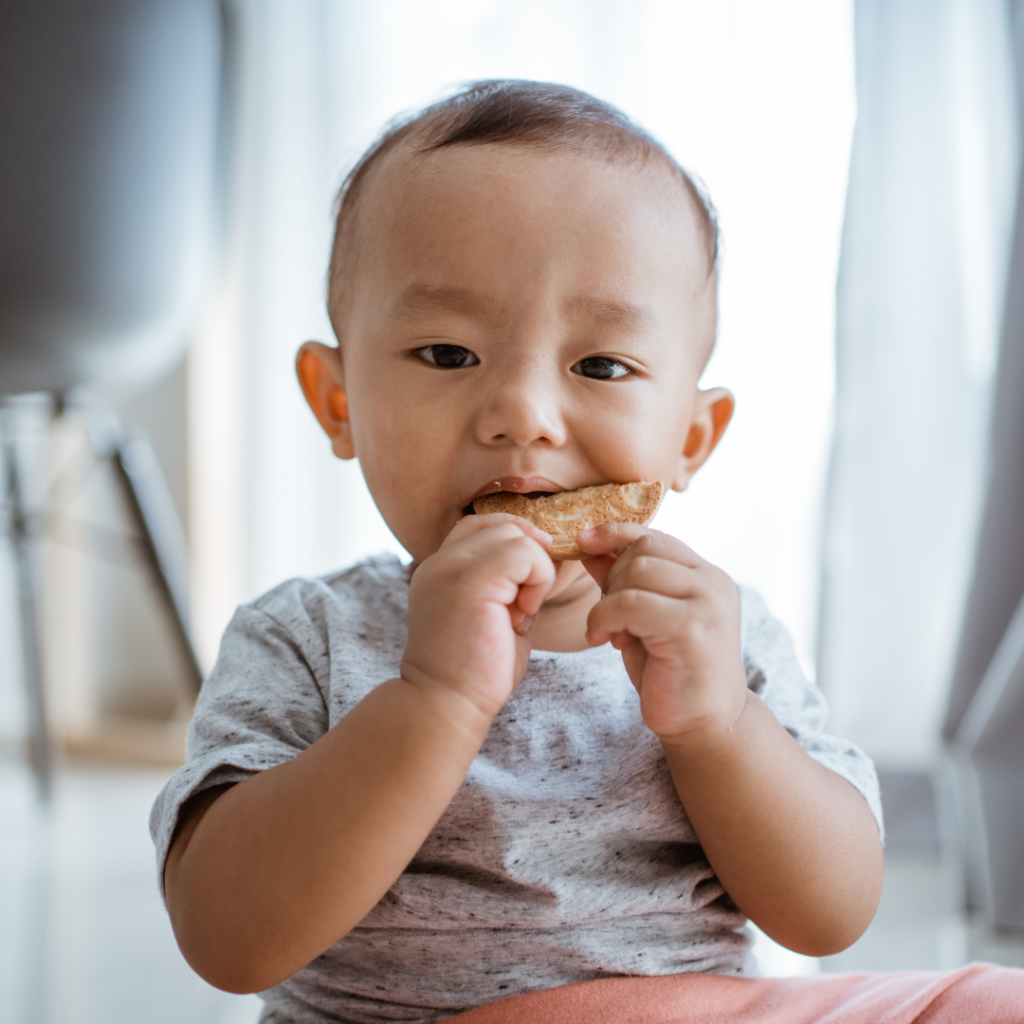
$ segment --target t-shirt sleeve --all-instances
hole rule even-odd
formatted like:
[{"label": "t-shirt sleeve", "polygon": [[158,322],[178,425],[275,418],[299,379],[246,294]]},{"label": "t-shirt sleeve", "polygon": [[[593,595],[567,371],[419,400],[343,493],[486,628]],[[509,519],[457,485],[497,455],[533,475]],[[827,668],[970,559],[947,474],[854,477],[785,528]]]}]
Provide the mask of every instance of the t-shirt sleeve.
[{"label": "t-shirt sleeve", "polygon": [[256,773],[294,758],[326,732],[329,726],[325,689],[317,677],[324,678],[327,659],[323,637],[308,619],[286,624],[252,604],[239,607],[224,634],[216,664],[202,687],[188,737],[186,764],[170,779],[156,799],[150,818],[150,831],[156,846],[159,877],[162,888],[165,860],[184,804],[192,797],[213,786],[243,781]]},{"label": "t-shirt sleeve", "polygon": [[827,714],[825,698],[819,689],[807,679],[798,663],[791,638],[782,624],[771,615],[760,595],[746,587],[741,587],[742,611],[742,646],[749,688],[760,697],[786,729],[811,757],[846,780],[858,790],[868,803],[884,841],[884,827],[878,779],[873,763],[867,755],[853,743],[822,731]]}]

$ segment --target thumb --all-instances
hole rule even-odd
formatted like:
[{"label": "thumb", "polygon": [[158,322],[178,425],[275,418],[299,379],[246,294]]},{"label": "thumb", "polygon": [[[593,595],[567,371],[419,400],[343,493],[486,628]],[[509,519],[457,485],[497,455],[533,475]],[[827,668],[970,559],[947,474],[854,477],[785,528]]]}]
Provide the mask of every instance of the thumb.
[{"label": "thumb", "polygon": [[582,563],[584,567],[603,591],[608,575],[618,556],[612,553],[584,559]]}]

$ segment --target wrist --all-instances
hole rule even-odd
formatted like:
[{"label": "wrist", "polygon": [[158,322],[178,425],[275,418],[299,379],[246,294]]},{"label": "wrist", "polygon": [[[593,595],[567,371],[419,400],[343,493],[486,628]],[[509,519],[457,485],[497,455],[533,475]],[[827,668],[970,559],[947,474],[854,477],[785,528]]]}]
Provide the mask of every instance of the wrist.
[{"label": "wrist", "polygon": [[697,762],[703,765],[722,757],[728,757],[746,733],[746,726],[754,714],[751,709],[753,703],[760,703],[758,696],[745,687],[736,704],[717,715],[710,715],[693,723],[685,730],[670,736],[658,736],[670,765],[683,766]]},{"label": "wrist", "polygon": [[436,679],[403,661],[398,682],[402,683],[410,697],[419,704],[428,719],[453,728],[478,745],[483,743],[500,709],[476,700],[457,688]]}]

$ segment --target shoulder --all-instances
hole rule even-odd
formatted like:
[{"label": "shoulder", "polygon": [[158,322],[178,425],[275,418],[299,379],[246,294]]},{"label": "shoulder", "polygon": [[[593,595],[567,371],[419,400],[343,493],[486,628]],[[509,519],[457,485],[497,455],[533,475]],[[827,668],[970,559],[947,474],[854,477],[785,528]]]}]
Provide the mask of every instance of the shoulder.
[{"label": "shoulder", "polygon": [[741,647],[750,689],[759,695],[791,732],[820,729],[826,717],[826,705],[821,693],[808,678],[798,660],[792,639],[787,629],[771,612],[762,596],[755,590],[746,586],[739,586],[741,598]]},{"label": "shoulder", "polygon": [[[257,720],[265,731],[276,732],[302,722],[301,736],[289,737],[289,745],[300,748],[327,728],[334,686],[339,682],[338,664],[356,661],[360,648],[391,649],[395,644],[366,642],[372,627],[380,638],[401,633],[404,569],[395,557],[372,559],[343,571],[320,578],[291,579],[238,608],[223,635],[217,659],[202,687],[193,726],[193,740],[209,739],[209,746],[222,742],[223,736],[243,723],[251,727]],[[382,613],[390,601],[390,614]]]},{"label": "shoulder", "polygon": [[239,606],[223,635],[214,676],[258,663],[303,662],[319,680],[326,680],[333,651],[350,643],[365,641],[371,632],[380,636],[404,629],[407,622],[408,588],[406,568],[392,554],[370,558],[347,569],[319,577],[299,577],[287,580],[255,599]]},{"label": "shoulder", "polygon": [[358,613],[366,608],[389,616],[403,616],[407,614],[408,577],[405,566],[394,555],[386,554],[369,558],[348,568],[319,577],[296,577],[283,582],[252,601],[240,606],[239,611],[244,617],[273,620],[285,627],[300,626],[305,623],[323,623],[333,615]]},{"label": "shoulder", "polygon": [[779,630],[784,630],[781,624],[771,613],[762,595],[756,590],[744,584],[737,584],[741,601],[741,635],[744,648],[751,643],[755,644],[773,635]]},{"label": "shoulder", "polygon": [[741,643],[744,659],[749,664],[766,664],[778,670],[794,670],[802,674],[798,664],[792,638],[783,623],[772,614],[761,594],[749,586],[738,585],[741,601]]},{"label": "shoulder", "polygon": [[877,777],[870,759],[853,743],[823,731],[827,713],[826,702],[820,690],[809,680],[799,664],[791,637],[781,622],[772,615],[763,598],[753,589],[741,585],[742,651],[750,689],[757,693],[778,719],[810,756],[854,785],[864,795],[882,830],[881,808]]}]

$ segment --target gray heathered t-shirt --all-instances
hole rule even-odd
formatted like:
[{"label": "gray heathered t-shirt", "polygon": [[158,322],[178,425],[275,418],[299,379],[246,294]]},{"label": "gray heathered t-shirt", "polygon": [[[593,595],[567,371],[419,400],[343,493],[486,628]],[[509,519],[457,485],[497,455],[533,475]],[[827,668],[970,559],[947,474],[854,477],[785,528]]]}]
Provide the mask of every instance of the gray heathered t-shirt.
[{"label": "gray heathered t-shirt", "polygon": [[[744,921],[711,870],[671,782],[659,741],[646,727],[619,653],[608,645],[576,653],[533,652],[526,676],[506,703],[455,798],[408,868],[356,929],[293,977],[264,994],[263,1023],[431,1021],[510,995],[608,975],[657,975],[681,972],[754,973]],[[325,578],[292,580],[238,610],[224,636],[217,664],[203,687],[189,737],[189,762],[172,777],[153,807],[151,825],[161,871],[181,807],[194,794],[285,762],[317,740],[377,684],[397,675],[407,636],[408,575],[399,560],[379,557]],[[873,765],[858,747],[822,733],[824,700],[798,668],[789,637],[755,593],[742,588],[742,648],[750,686],[811,756],[852,783],[862,793],[882,827],[878,787]]]}]

